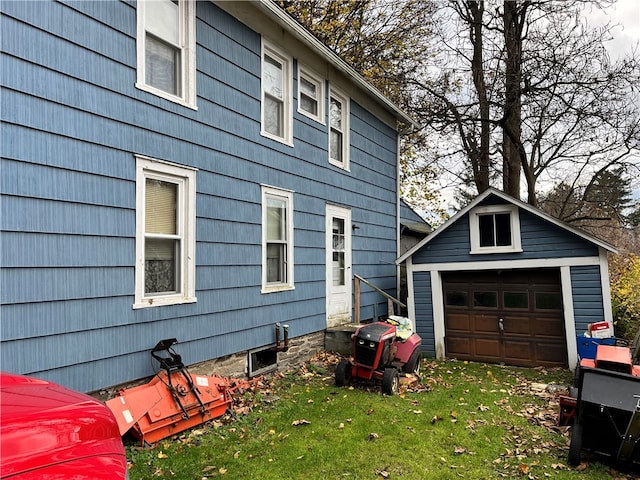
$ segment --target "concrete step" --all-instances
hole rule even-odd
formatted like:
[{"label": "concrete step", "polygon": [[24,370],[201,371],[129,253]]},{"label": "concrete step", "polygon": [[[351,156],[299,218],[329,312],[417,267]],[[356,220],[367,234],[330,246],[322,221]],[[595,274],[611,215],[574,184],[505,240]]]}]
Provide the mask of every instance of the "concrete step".
[{"label": "concrete step", "polygon": [[351,336],[357,329],[361,325],[353,323],[327,328],[325,332],[325,350],[348,356],[352,355],[353,351],[353,342]]}]

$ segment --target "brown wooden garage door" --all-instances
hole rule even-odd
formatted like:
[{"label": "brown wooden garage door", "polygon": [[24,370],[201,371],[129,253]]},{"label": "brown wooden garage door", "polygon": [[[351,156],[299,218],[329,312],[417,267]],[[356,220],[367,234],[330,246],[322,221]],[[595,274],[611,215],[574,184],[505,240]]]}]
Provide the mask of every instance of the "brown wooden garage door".
[{"label": "brown wooden garage door", "polygon": [[466,272],[454,272],[443,274],[443,283],[445,306],[445,343],[447,356],[453,358],[525,366],[566,366],[568,362],[564,326],[559,269],[525,270]]}]

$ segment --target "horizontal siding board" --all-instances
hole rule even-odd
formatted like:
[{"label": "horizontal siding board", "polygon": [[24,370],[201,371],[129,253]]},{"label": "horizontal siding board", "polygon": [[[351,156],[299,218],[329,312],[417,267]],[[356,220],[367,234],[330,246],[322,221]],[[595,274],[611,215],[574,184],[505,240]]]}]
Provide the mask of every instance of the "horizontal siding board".
[{"label": "horizontal siding board", "polygon": [[[219,220],[204,218],[198,218],[197,223],[196,235],[198,239],[198,247],[206,248],[205,244],[227,243],[255,245],[259,243],[261,236],[261,225],[256,223],[244,223],[239,221]],[[212,259],[206,255],[198,259],[198,264],[203,265],[212,264]]]},{"label": "horizontal siding board", "polygon": [[132,296],[97,298],[47,302],[17,303],[2,306],[2,337],[3,341],[26,339],[43,336],[58,335],[70,332],[124,326],[131,323],[134,315],[131,309],[133,300]]},{"label": "horizontal siding board", "polygon": [[294,143],[299,150],[300,154],[306,153],[314,163],[324,162],[328,158],[327,141],[327,135],[328,129],[327,125],[312,119],[297,110],[297,102],[294,98],[294,122],[298,127],[294,132]]},{"label": "horizontal siding board", "polygon": [[[355,101],[350,101],[350,111],[353,124],[351,127],[361,133],[361,139],[370,142],[370,147],[362,149],[369,152],[376,152],[380,158],[386,158],[391,165],[395,165],[397,160],[396,155],[396,132],[390,127],[380,120],[373,116],[363,107]],[[379,155],[380,152],[386,152],[386,155]]]},{"label": "horizontal siding board", "polygon": [[196,203],[197,203],[196,209],[199,215],[201,211],[207,220],[230,221],[242,223],[254,224],[260,220],[260,205],[253,203],[237,201],[225,198],[198,195]]},{"label": "horizontal siding board", "polygon": [[[314,256],[317,250],[321,250],[324,255],[325,243],[324,239],[317,234],[317,230],[304,230],[296,226],[294,234],[294,240],[296,251],[304,249]],[[321,263],[325,260],[322,256],[322,262],[314,262],[317,263]],[[320,256],[319,258],[314,258],[314,260],[320,260]]]},{"label": "horizontal siding board", "polygon": [[0,274],[3,287],[0,293],[0,304],[31,302],[42,302],[83,298],[114,297],[131,294],[134,283],[134,266],[109,268],[92,266],[83,268],[3,268]]},{"label": "horizontal siding board", "polygon": [[[236,20],[230,15],[216,6],[210,4],[203,8],[203,3],[198,3],[197,14],[198,20],[203,23],[197,30],[197,42],[212,46],[211,47],[217,54],[226,56],[234,63],[241,66],[249,72],[253,72],[256,76],[260,76],[260,69],[256,67],[254,63],[243,65],[241,62],[245,55],[233,55],[239,50],[232,45],[232,43],[242,48],[249,48],[254,51],[259,51],[261,39],[259,34]],[[212,31],[215,31],[217,36],[211,39],[207,34]],[[228,44],[218,44],[225,38]],[[208,28],[202,29],[205,24]]]},{"label": "horizontal siding board", "polygon": [[230,242],[228,243],[201,243],[197,245],[196,257],[198,265],[201,265],[199,258],[208,265],[219,266],[231,266],[236,265],[240,266],[253,265],[261,265],[261,247],[254,245],[244,245]]},{"label": "horizontal siding board", "polygon": [[2,164],[2,175],[0,179],[0,189],[5,194],[19,196],[34,196],[32,192],[36,191],[38,198],[59,200],[69,202],[96,205],[106,205],[121,208],[132,208],[131,198],[135,198],[135,183],[114,178],[109,178],[47,166],[4,160]]},{"label": "horizontal siding board", "polygon": [[208,268],[202,267],[197,268],[196,284],[200,290],[209,290],[231,288],[241,288],[247,286],[249,279],[253,279],[252,285],[256,287],[260,286],[261,282],[261,267],[259,263],[252,265],[243,265],[238,263],[230,265],[223,266],[219,264]]},{"label": "horizontal siding board", "polygon": [[[92,6],[85,5],[86,2],[74,0],[58,0],[64,4],[66,8],[72,9],[105,25],[114,30],[130,35],[132,30],[132,26],[135,25],[136,19],[135,0],[121,1],[115,8],[106,4],[109,2],[100,2],[102,5]],[[66,34],[63,30],[62,34]]]},{"label": "horizontal siding board", "polygon": [[133,210],[121,209],[99,206],[20,197],[3,196],[0,207],[2,214],[2,229],[10,231],[41,232],[52,233],[135,237],[135,214]]},{"label": "horizontal siding board", "polygon": [[108,178],[135,180],[135,172],[132,168],[132,157],[131,152],[124,152],[100,145],[79,142],[75,139],[51,134],[19,125],[4,123],[0,132],[0,152],[2,156],[3,170],[5,160],[15,160],[24,163],[35,163],[42,165],[81,172],[91,173]]},{"label": "horizontal siding board", "polygon": [[100,267],[110,267],[129,266],[134,263],[134,254],[135,244],[132,238],[121,237],[89,236],[49,234],[26,232],[13,232],[7,231],[2,233],[3,240],[0,244],[0,263],[3,269],[14,268],[73,267],[93,266]]},{"label": "horizontal siding board", "polygon": [[[247,91],[244,87],[250,87],[258,96],[259,92],[259,80],[261,75],[260,66],[260,56],[261,40],[258,34],[246,28],[241,29],[241,37],[231,38],[218,28],[214,28],[206,22],[199,20],[196,26],[198,47],[197,56],[199,62],[197,67],[199,72],[203,75],[229,85],[234,85],[238,91]],[[206,93],[217,91],[203,89],[203,93],[198,95],[204,97]],[[258,79],[257,92],[255,83]]]},{"label": "horizontal siding board", "polygon": [[443,263],[459,261],[468,261],[470,248],[469,229],[469,225],[468,216],[464,216],[455,223],[450,226],[447,230],[428,243],[414,254],[412,258],[414,264],[431,263]]}]

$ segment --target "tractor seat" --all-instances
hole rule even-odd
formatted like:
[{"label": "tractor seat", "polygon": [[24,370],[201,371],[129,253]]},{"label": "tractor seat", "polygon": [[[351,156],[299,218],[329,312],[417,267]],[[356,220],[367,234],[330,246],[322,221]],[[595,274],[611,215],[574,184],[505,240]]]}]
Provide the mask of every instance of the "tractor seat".
[{"label": "tractor seat", "polygon": [[389,316],[387,322],[396,326],[396,337],[403,341],[407,340],[414,333],[413,324],[410,318],[392,315],[393,316]]}]

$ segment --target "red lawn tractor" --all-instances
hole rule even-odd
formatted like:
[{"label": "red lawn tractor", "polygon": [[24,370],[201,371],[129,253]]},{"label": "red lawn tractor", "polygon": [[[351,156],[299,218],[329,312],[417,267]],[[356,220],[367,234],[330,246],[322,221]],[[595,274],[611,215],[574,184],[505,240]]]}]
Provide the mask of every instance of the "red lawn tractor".
[{"label": "red lawn tractor", "polygon": [[391,316],[384,322],[376,322],[364,325],[358,328],[352,336],[353,344],[353,361],[345,360],[338,364],[335,371],[335,382],[337,386],[345,386],[353,379],[376,380],[381,381],[383,394],[393,395],[399,393],[401,373],[419,375],[421,356],[420,348],[421,342],[421,337],[413,331],[413,326],[411,320],[405,317]]}]

